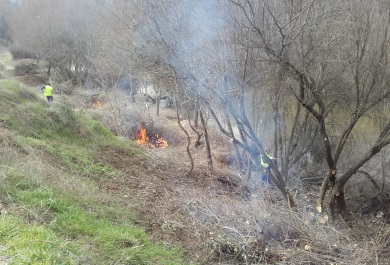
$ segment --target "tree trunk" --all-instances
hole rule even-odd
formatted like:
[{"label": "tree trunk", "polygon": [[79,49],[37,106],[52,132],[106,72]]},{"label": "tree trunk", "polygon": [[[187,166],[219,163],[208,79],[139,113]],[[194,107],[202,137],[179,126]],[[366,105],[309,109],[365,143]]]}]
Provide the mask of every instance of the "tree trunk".
[{"label": "tree trunk", "polygon": [[331,195],[331,200],[329,206],[331,218],[331,219],[335,220],[336,216],[340,215],[344,221],[349,221],[349,213],[348,213],[346,204],[345,200],[345,196],[343,188],[344,184],[337,182],[332,190]]},{"label": "tree trunk", "polygon": [[204,134],[206,146],[207,161],[208,163],[208,169],[211,170],[213,169],[213,164],[211,154],[211,150],[210,146],[208,133],[206,123],[203,116],[202,111],[199,111],[199,114],[202,125],[204,130]]},{"label": "tree trunk", "polygon": [[49,59],[49,64],[47,74],[49,78],[51,75],[51,66],[52,68],[51,63]]},{"label": "tree trunk", "polygon": [[189,124],[190,128],[197,134],[197,140],[195,142],[195,147],[199,147],[202,143],[201,140],[201,136],[202,138],[203,133],[199,133],[194,127],[191,122],[189,113],[188,108],[187,106],[187,117]]},{"label": "tree trunk", "polygon": [[248,157],[248,168],[247,177],[247,181],[249,181],[251,177],[252,171],[252,161],[249,155]]},{"label": "tree trunk", "polygon": [[119,124],[117,116],[115,112],[114,106],[113,105],[109,96],[109,94],[106,88],[104,90],[106,95],[108,99],[108,100],[112,115],[114,121],[117,134],[117,136],[122,136],[122,135]]},{"label": "tree trunk", "polygon": [[[238,163],[237,161],[239,172],[242,172],[242,161],[238,146],[235,144],[233,144],[236,156]],[[226,112],[225,115],[227,122],[228,131],[232,136],[233,138],[234,134],[233,129],[228,115]]]},{"label": "tree trunk", "polygon": [[[280,130],[280,126],[279,122],[280,117],[279,115],[277,103],[273,102],[272,105],[273,111],[274,131],[273,133],[274,147],[272,156],[276,159],[278,158],[277,153],[278,155],[278,138]],[[274,161],[277,162],[277,160]]]},{"label": "tree trunk", "polygon": [[194,119],[194,127],[197,128],[198,128],[198,122],[199,112],[198,108],[195,112]]},{"label": "tree trunk", "polygon": [[330,170],[327,178],[323,182],[320,193],[319,201],[321,208],[328,184],[329,182],[331,186],[331,193],[330,210],[332,218],[336,217],[339,212],[345,220],[348,220],[348,214],[345,201],[344,192],[343,188],[346,182],[368,161],[375,155],[380,152],[381,148],[382,148],[390,144],[390,139],[383,140],[384,136],[390,131],[390,122],[386,127],[381,133],[377,140],[376,144],[369,149],[362,157],[362,158],[352,165],[350,169],[337,179],[335,178],[336,172],[335,168]]},{"label": "tree trunk", "polygon": [[130,103],[134,103],[136,102],[135,97],[135,92],[136,94],[135,87],[132,83],[132,80],[130,76],[129,75],[129,80],[130,96]]},{"label": "tree trunk", "polygon": [[[269,176],[271,180],[276,187],[281,193],[284,198],[287,202],[290,208],[295,206],[295,203],[292,197],[287,189],[285,182],[282,176],[278,170],[275,161],[271,159],[269,159],[267,155],[266,156],[263,149],[263,158],[267,164],[269,164],[272,171],[273,172],[269,172]],[[257,159],[258,162],[261,159]]]},{"label": "tree trunk", "polygon": [[160,105],[161,92],[161,88],[159,86],[158,89],[156,97],[156,116],[159,117]]},{"label": "tree trunk", "polygon": [[[180,118],[178,101],[177,98],[176,94],[176,90],[177,89],[173,88],[174,102],[175,100],[176,108],[176,112],[177,120],[178,124],[181,129],[185,134],[187,138],[187,142],[186,151],[190,161],[190,168],[186,175],[189,176],[190,176],[194,168],[194,163],[190,150],[191,139],[189,134],[186,129],[182,126]],[[176,85],[177,87],[177,79],[176,74],[175,72]]]}]

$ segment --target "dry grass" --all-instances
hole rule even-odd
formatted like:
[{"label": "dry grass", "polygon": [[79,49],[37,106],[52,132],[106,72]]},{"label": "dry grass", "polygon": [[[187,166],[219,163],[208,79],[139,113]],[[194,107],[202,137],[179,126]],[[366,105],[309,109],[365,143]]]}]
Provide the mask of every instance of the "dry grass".
[{"label": "dry grass", "polygon": [[319,216],[313,212],[296,209],[292,210],[286,209],[285,205],[277,202],[273,203],[254,195],[251,200],[245,201],[237,197],[233,197],[212,192],[197,192],[192,193],[184,192],[180,197],[186,199],[181,201],[183,209],[187,211],[196,225],[191,226],[202,236],[207,248],[213,251],[210,259],[219,264],[349,264],[386,264],[388,257],[388,248],[390,241],[389,227],[377,224],[374,226],[368,222],[356,217],[353,228],[341,226],[327,222],[323,222],[323,216]]}]

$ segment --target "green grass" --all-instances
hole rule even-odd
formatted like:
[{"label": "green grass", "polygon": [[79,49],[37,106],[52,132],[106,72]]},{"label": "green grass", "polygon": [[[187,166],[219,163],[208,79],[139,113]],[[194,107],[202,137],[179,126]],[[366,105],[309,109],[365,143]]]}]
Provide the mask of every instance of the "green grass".
[{"label": "green grass", "polygon": [[98,122],[75,113],[71,104],[65,101],[57,102],[50,108],[43,99],[37,97],[35,93],[27,88],[23,88],[16,82],[5,80],[0,80],[0,93],[4,96],[2,101],[0,101],[0,109],[5,115],[3,119],[4,124],[22,136],[20,143],[29,146],[38,147],[46,150],[55,156],[62,163],[83,176],[98,177],[102,175],[112,175],[116,172],[107,165],[95,160],[96,154],[107,146],[116,146],[128,149],[136,155],[141,155],[141,152],[137,150],[129,144],[111,134],[110,131]]},{"label": "green grass", "polygon": [[[125,219],[121,220],[114,216],[107,215],[103,219],[101,214],[89,211],[79,202],[62,191],[56,191],[40,183],[30,183],[28,179],[14,168],[7,174],[6,185],[2,187],[2,194],[7,193],[15,205],[23,205],[22,211],[16,216],[7,214],[0,219],[0,244],[7,247],[0,255],[5,255],[15,264],[77,264],[82,260],[89,259],[94,260],[93,264],[109,264],[110,262],[123,260],[123,264],[182,264],[182,253],[180,249],[167,249],[164,245],[152,243],[142,228],[136,226]],[[84,246],[91,246],[86,250]]]},{"label": "green grass", "polygon": [[[57,102],[51,107],[33,91],[9,80],[0,80],[0,112],[4,114],[0,121],[13,135],[3,139],[0,134],[0,147],[17,148],[27,155],[43,154],[42,158],[35,158],[43,168],[39,170],[31,163],[23,164],[17,155],[5,163],[0,164],[0,200],[9,209],[8,213],[0,215],[0,260],[5,258],[8,264],[162,264],[185,264],[182,250],[178,248],[168,248],[163,244],[152,242],[142,228],[133,224],[135,213],[124,211],[122,204],[106,201],[97,195],[95,181],[105,177],[110,178],[118,177],[122,174],[99,158],[99,153],[108,148],[120,148],[135,156],[142,157],[144,153],[124,140],[116,137],[98,122],[82,116],[75,112],[69,102]],[[62,179],[77,182],[72,185],[90,187],[90,191],[86,187],[81,195],[74,190],[68,190],[67,185],[60,185],[54,180],[49,182],[43,174],[55,179],[54,172],[45,171],[44,164],[54,163],[61,168]]]},{"label": "green grass", "polygon": [[4,249],[0,254],[1,256],[5,256],[9,264],[78,264],[82,255],[81,246],[78,244],[70,241],[63,237],[57,235],[47,228],[41,225],[36,225],[28,224],[20,218],[9,215],[7,215],[0,218],[0,239]]}]

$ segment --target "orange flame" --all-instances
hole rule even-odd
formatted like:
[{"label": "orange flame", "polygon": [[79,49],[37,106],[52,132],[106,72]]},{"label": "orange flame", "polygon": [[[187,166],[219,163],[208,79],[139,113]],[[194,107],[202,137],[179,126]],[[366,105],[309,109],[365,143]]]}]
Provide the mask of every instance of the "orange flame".
[{"label": "orange flame", "polygon": [[141,124],[136,132],[135,141],[140,144],[144,144],[149,146],[149,148],[163,148],[168,147],[168,142],[164,139],[158,136],[158,134],[149,137],[146,129],[143,124]]},{"label": "orange flame", "polygon": [[100,99],[98,97],[94,96],[92,96],[91,99],[91,103],[94,108],[96,108],[101,107],[102,103]]},{"label": "orange flame", "polygon": [[141,144],[145,144],[149,142],[149,136],[148,138],[146,129],[142,124],[137,131],[136,135],[136,139],[135,137],[137,143]]}]

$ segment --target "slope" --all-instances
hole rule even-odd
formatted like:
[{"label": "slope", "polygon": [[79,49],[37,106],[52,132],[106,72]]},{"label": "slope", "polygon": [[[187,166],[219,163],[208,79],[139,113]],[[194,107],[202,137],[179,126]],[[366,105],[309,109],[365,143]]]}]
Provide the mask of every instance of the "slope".
[{"label": "slope", "polygon": [[[148,167],[136,166],[141,170],[124,172],[122,162],[128,167],[145,164],[146,154],[126,140],[115,137],[99,123],[75,113],[66,101],[50,106],[29,89],[16,82],[8,80],[0,80],[0,147],[0,174],[1,178],[0,197],[1,202],[0,237],[1,250],[0,255],[6,264],[185,264],[183,252],[180,248],[152,242],[143,229],[134,224],[141,219],[132,213],[137,207],[136,192],[140,189],[137,179],[148,174]],[[126,158],[123,162],[115,157]]]}]

